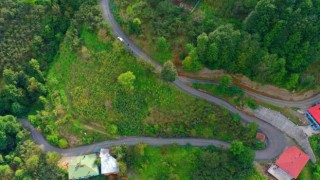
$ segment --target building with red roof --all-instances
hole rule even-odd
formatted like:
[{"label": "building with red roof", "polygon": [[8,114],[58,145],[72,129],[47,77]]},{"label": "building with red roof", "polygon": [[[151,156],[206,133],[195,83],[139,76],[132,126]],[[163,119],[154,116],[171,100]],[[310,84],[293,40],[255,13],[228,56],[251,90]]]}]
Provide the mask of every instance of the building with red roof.
[{"label": "building with red roof", "polygon": [[317,130],[319,130],[320,128],[320,104],[317,104],[315,105],[309,109],[308,110],[306,113],[307,118],[308,117],[310,125],[311,125],[312,129]]},{"label": "building with red roof", "polygon": [[307,163],[310,158],[310,157],[298,148],[295,146],[291,146],[293,147],[288,148],[282,153],[273,166],[269,168],[268,172],[272,174],[275,177],[280,180],[285,179],[296,179],[299,175],[302,170]]}]

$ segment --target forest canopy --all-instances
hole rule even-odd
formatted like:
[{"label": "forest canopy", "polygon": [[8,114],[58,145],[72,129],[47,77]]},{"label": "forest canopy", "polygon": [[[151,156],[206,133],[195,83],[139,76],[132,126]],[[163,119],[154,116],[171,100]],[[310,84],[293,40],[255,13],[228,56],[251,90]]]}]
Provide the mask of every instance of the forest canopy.
[{"label": "forest canopy", "polygon": [[1,179],[7,180],[12,179],[65,179],[67,174],[57,166],[57,163],[60,158],[59,154],[55,152],[50,152],[46,154],[41,150],[39,146],[34,143],[29,136],[29,132],[22,128],[21,123],[14,117],[10,115],[5,116],[0,116],[0,125],[1,123],[0,132],[0,173]]},{"label": "forest canopy", "polygon": [[[201,1],[197,9],[191,13],[188,8],[180,8],[175,1],[167,0],[162,1],[130,0],[122,1],[116,0],[117,7],[113,10],[117,15],[119,21],[128,32],[138,37],[139,41],[155,42],[160,37],[165,38],[169,43],[170,50],[181,59],[184,71],[200,71],[204,66],[210,69],[223,69],[231,73],[241,73],[252,79],[263,83],[272,84],[289,89],[314,87],[314,80],[320,81],[320,77],[316,73],[317,62],[320,58],[320,24],[319,14],[320,10],[320,2],[316,0],[279,1],[271,0],[251,0],[247,1],[237,0],[228,1],[218,0],[211,0]],[[183,0],[184,7],[193,7],[197,1]],[[157,49],[150,48],[146,50],[152,55]],[[153,56],[161,62],[165,62],[157,56]],[[139,19],[139,24],[134,23],[134,19]],[[174,56],[169,57],[165,60],[171,60]],[[140,31],[132,31],[133,28]]]},{"label": "forest canopy", "polygon": [[25,64],[32,58],[37,58],[45,68],[53,59],[61,41],[70,23],[70,20],[75,12],[79,7],[83,0],[14,0],[1,0],[0,5],[0,75],[4,69],[21,70]]}]

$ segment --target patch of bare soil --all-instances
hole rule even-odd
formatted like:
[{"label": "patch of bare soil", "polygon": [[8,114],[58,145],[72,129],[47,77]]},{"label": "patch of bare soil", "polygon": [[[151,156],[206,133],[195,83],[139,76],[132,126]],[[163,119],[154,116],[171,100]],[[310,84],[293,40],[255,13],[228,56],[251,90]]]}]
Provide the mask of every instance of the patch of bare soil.
[{"label": "patch of bare soil", "polygon": [[267,174],[268,166],[265,165],[263,166],[258,163],[259,162],[254,161],[254,165],[257,171],[264,175],[266,177],[268,177],[268,172]]},{"label": "patch of bare soil", "polygon": [[68,170],[68,165],[78,157],[74,156],[71,156],[69,157],[62,157],[58,162],[58,166],[64,169]]},{"label": "patch of bare soil", "polygon": [[263,84],[252,81],[247,77],[242,75],[233,75],[234,79],[234,84],[236,85],[255,92],[280,99],[293,101],[297,101],[306,99],[311,97],[318,93],[320,92],[311,90],[310,91],[302,92],[295,93],[288,90],[271,85],[263,85]]},{"label": "patch of bare soil", "polygon": [[178,67],[180,68],[177,68],[179,75],[188,77],[193,78],[199,79],[214,80],[219,80],[222,76],[226,74],[227,73],[223,70],[211,70],[207,68],[203,68],[203,69],[197,72],[186,72],[182,70],[182,68]]},{"label": "patch of bare soil", "polygon": [[83,57],[81,59],[88,61],[89,60],[91,56],[89,51],[86,46],[82,46],[81,51],[81,56],[79,57]]},{"label": "patch of bare soil", "polygon": [[309,125],[309,121],[304,113],[302,114],[290,108],[288,109],[290,113],[297,117],[298,117],[299,121],[299,125],[301,126],[305,126]]},{"label": "patch of bare soil", "polygon": [[[157,124],[167,124],[175,120],[175,117],[172,117],[168,118],[168,115],[164,112],[157,110],[159,109],[153,108],[151,109],[150,109],[148,117],[143,120],[143,123],[148,124],[156,125]],[[160,122],[162,123],[159,123]]]},{"label": "patch of bare soil", "polygon": [[107,41],[111,40],[111,38],[106,30],[107,29],[101,28],[103,29],[99,29],[98,34],[99,39],[103,41],[103,42],[107,42]]},{"label": "patch of bare soil", "polygon": [[105,106],[107,113],[112,107],[112,101],[109,99],[108,98],[105,102]]},{"label": "patch of bare soil", "polygon": [[110,174],[112,175],[108,175],[106,179],[111,180],[118,180],[119,178],[117,174]]},{"label": "patch of bare soil", "polygon": [[68,133],[65,132],[67,131],[62,131],[60,132],[62,136],[66,139],[67,139],[69,146],[72,147],[76,146],[82,143],[80,142],[79,138],[74,135],[72,135]]},{"label": "patch of bare soil", "polygon": [[254,116],[254,112],[253,111],[250,107],[246,106],[242,107],[241,108],[237,106],[237,108],[241,110],[247,114],[253,116]]},{"label": "patch of bare soil", "polygon": [[184,9],[190,11],[188,12],[192,12],[193,8],[193,5],[186,3],[181,0],[172,0],[173,4],[174,4],[179,7],[184,8]]},{"label": "patch of bare soil", "polygon": [[269,180],[278,180],[270,174],[269,175],[268,170],[271,165],[271,163],[266,163],[268,164],[265,164],[259,167],[261,168],[259,168],[267,178]]}]

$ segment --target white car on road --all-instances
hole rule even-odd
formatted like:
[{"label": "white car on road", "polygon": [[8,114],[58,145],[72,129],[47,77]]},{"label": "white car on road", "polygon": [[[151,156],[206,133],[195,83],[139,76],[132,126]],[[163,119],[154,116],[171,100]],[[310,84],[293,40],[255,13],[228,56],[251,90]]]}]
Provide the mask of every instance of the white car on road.
[{"label": "white car on road", "polygon": [[120,37],[116,37],[122,42],[124,42],[124,40]]}]

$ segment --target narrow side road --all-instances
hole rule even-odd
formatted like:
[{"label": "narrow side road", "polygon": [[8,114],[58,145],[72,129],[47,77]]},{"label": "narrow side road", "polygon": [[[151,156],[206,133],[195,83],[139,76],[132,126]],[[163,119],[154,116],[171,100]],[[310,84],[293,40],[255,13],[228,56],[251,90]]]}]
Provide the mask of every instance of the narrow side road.
[{"label": "narrow side road", "polygon": [[86,154],[94,152],[96,149],[104,147],[109,147],[117,145],[135,145],[139,143],[146,143],[152,146],[156,146],[169,145],[175,143],[179,145],[183,145],[190,144],[193,146],[204,146],[213,145],[217,147],[226,148],[230,147],[229,143],[213,139],[209,139],[187,138],[163,138],[141,137],[124,137],[120,139],[114,140],[109,140],[89,145],[83,146],[67,149],[61,149],[53,146],[48,143],[41,133],[32,126],[28,120],[24,119],[19,119],[23,126],[30,131],[32,139],[39,145],[41,149],[47,152],[57,152],[64,156],[73,156]]},{"label": "narrow side road", "polygon": [[[41,133],[32,126],[28,120],[24,119],[19,119],[23,126],[30,131],[32,139],[38,144],[43,151],[48,152],[57,152],[63,156],[75,156],[87,154],[92,153],[97,149],[105,147],[109,147],[119,145],[135,145],[139,143],[146,143],[152,146],[158,146],[176,144],[181,145],[185,145],[189,144],[193,146],[199,146],[197,147],[212,145],[223,148],[229,148],[230,144],[229,143],[214,139],[187,138],[164,138],[142,137],[135,137],[133,136],[129,137],[125,137],[115,140],[109,140],[89,145],[66,149],[61,149],[53,146],[48,143]],[[260,161],[269,161],[274,158],[273,154],[269,157],[268,154],[263,154],[264,150],[260,151],[256,151],[255,160]]]}]

